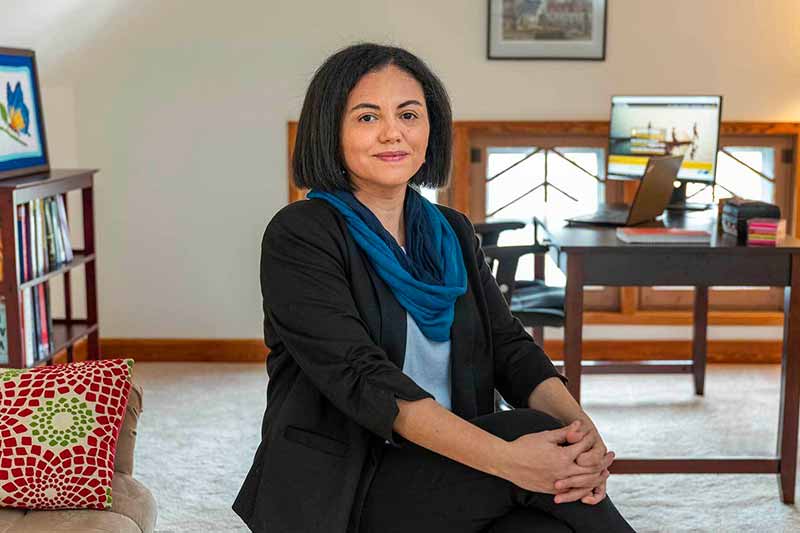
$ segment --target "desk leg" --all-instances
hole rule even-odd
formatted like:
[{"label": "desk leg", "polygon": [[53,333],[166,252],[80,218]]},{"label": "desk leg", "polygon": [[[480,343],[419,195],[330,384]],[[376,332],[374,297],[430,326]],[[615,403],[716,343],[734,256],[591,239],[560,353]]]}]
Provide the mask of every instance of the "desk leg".
[{"label": "desk leg", "polygon": [[696,395],[703,395],[706,370],[707,338],[708,310],[708,287],[704,286],[697,286],[695,289],[695,296],[693,318],[693,342],[692,346],[693,366],[693,371],[695,390]]},{"label": "desk leg", "polygon": [[583,254],[568,254],[567,259],[567,266],[565,306],[564,347],[564,364],[565,374],[568,380],[567,388],[579,404],[580,402],[580,390],[582,349],[583,297]]},{"label": "desk leg", "polygon": [[784,333],[782,355],[780,409],[777,450],[780,467],[780,489],[782,501],[786,503],[794,503],[798,437],[798,416],[800,404],[800,254],[793,254],[791,258],[791,285],[785,289],[784,318]]}]

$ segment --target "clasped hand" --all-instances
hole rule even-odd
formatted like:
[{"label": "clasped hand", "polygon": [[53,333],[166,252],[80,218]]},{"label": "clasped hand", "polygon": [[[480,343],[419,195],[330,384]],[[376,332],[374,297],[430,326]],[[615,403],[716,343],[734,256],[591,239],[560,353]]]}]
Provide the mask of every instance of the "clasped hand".
[{"label": "clasped hand", "polygon": [[505,477],[520,487],[537,492],[555,494],[555,503],[565,503],[579,500],[586,504],[595,505],[606,497],[606,481],[609,475],[608,469],[615,457],[614,452],[608,452],[605,445],[593,424],[588,419],[578,420],[561,429],[524,435],[511,443],[510,465],[507,471],[511,473]]}]

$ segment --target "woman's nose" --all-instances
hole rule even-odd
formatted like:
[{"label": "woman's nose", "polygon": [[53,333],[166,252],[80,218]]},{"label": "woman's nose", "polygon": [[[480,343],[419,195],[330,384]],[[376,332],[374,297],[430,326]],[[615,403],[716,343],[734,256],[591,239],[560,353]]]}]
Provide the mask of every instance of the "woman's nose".
[{"label": "woman's nose", "polygon": [[384,120],[383,125],[381,132],[380,142],[396,142],[400,140],[402,135],[399,128],[398,119],[390,117]]}]

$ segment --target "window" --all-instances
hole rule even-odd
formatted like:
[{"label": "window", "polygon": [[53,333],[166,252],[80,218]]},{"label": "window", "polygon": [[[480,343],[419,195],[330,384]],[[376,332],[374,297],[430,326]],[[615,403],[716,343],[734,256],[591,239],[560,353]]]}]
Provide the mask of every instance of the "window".
[{"label": "window", "polygon": [[433,203],[438,203],[438,189],[433,189],[421,187],[419,191],[423,197]]},{"label": "window", "polygon": [[687,196],[691,196],[693,201],[704,203],[712,203],[720,199],[730,197],[734,194],[744,198],[760,200],[771,202],[775,202],[775,191],[774,182],[766,178],[774,179],[776,151],[775,147],[743,146],[728,146],[719,151],[717,165],[717,183],[712,192],[712,187],[696,183],[687,185]]},{"label": "window", "polygon": [[[575,214],[576,210],[591,212],[605,200],[606,189],[604,185],[605,155],[604,146],[590,138],[504,138],[473,139],[473,150],[480,149],[481,159],[472,166],[472,213],[480,213],[473,219],[487,221],[516,220],[528,223],[524,229],[502,232],[498,245],[530,244],[534,242],[533,216],[546,214],[557,217]],[[586,308],[608,310],[619,308],[619,292],[618,288],[586,287]],[[545,280],[550,286],[565,286],[565,277],[549,256],[545,263]],[[516,275],[517,279],[534,279],[534,257],[529,255],[521,258]]]}]

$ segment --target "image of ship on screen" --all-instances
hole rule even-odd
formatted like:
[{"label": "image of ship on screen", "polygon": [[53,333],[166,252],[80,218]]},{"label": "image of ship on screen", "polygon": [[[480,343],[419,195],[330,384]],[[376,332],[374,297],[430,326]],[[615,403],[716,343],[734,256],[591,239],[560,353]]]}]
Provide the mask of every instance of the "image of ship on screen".
[{"label": "image of ship on screen", "polygon": [[696,181],[713,181],[719,133],[720,105],[718,97],[613,97],[609,139],[609,174],[635,178],[641,176],[651,156],[684,155],[678,178]]}]

